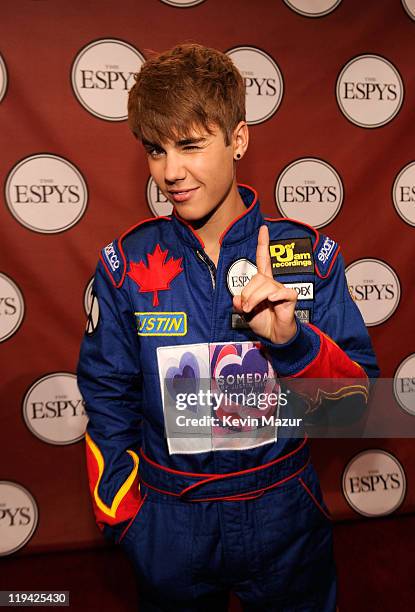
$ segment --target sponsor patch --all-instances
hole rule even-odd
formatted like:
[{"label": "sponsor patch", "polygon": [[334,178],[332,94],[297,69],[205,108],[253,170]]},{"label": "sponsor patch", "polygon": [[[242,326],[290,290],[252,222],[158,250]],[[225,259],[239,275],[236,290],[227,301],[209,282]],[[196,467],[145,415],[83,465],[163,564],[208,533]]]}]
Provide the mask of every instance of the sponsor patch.
[{"label": "sponsor patch", "polygon": [[286,288],[295,289],[297,292],[299,300],[314,300],[314,284],[311,282],[302,283],[301,281],[297,283],[283,283]]},{"label": "sponsor patch", "polygon": [[137,323],[137,333],[141,336],[183,336],[187,334],[187,314],[184,312],[135,312]]},{"label": "sponsor patch", "polygon": [[309,323],[310,321],[310,309],[297,309],[295,310],[295,314],[301,323]]},{"label": "sponsor patch", "polygon": [[274,241],[271,241],[269,246],[273,277],[284,274],[299,274],[314,273],[314,259],[311,239],[307,237],[305,238],[293,238]]},{"label": "sponsor patch", "polygon": [[257,272],[257,266],[245,258],[241,258],[232,263],[227,274],[227,286],[230,292],[233,296],[240,295],[243,289]]},{"label": "sponsor patch", "polygon": [[317,249],[316,254],[316,258],[320,272],[326,274],[333,260],[335,255],[338,251],[338,244],[333,240],[327,237],[326,236],[322,243]]},{"label": "sponsor patch", "polygon": [[234,312],[232,312],[231,317],[231,328],[234,329],[250,329],[250,327],[247,321],[241,315],[241,314]]},{"label": "sponsor patch", "polygon": [[110,242],[103,250],[103,253],[107,263],[112,271],[115,272],[119,268],[121,264],[117,254],[114,247],[114,242]]},{"label": "sponsor patch", "polygon": [[115,239],[101,250],[100,257],[106,271],[115,286],[118,286],[123,277],[124,269],[124,263],[121,256],[117,241]]}]

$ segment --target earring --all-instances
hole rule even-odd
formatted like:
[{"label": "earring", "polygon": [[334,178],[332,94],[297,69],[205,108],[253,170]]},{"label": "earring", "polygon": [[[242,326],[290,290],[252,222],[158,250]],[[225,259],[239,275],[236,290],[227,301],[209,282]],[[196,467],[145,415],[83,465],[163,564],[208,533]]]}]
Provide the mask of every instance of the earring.
[{"label": "earring", "polygon": [[236,155],[236,159],[238,159],[238,161],[241,157],[241,154],[237,153]]}]

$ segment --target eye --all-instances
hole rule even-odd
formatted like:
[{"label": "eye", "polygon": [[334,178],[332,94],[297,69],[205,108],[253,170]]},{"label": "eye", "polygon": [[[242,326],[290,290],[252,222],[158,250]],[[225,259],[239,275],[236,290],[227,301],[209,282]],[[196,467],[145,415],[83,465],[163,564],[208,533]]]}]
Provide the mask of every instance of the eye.
[{"label": "eye", "polygon": [[196,150],[200,150],[201,148],[201,147],[193,145],[187,145],[182,148],[185,150],[190,150],[188,151]]},{"label": "eye", "polygon": [[164,150],[160,148],[156,147],[152,147],[154,148],[150,148],[146,149],[148,155],[153,158],[157,158],[164,154]]}]

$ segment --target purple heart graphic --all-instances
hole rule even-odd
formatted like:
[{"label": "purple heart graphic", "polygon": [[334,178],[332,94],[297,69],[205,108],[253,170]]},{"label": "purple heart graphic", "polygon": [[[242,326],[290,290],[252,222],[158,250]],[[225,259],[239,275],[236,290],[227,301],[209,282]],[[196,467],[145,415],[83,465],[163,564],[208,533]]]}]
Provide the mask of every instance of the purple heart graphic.
[{"label": "purple heart graphic", "polygon": [[[223,367],[219,375],[224,377],[224,382],[220,389],[229,393],[250,393],[254,391],[257,393],[264,390],[266,382],[266,376],[268,373],[268,363],[258,349],[254,348],[248,351],[243,358],[241,364],[237,363],[229,364]],[[251,382],[247,378],[248,373],[253,375]]]},{"label": "purple heart graphic", "polygon": [[[181,357],[180,362],[178,367],[172,366],[166,371],[165,383],[167,390],[171,398],[175,401],[178,393],[182,393],[186,394],[193,393],[197,393],[199,388],[200,374],[199,365],[195,356],[189,352],[185,352]],[[197,407],[193,406],[188,408],[196,413]]]}]

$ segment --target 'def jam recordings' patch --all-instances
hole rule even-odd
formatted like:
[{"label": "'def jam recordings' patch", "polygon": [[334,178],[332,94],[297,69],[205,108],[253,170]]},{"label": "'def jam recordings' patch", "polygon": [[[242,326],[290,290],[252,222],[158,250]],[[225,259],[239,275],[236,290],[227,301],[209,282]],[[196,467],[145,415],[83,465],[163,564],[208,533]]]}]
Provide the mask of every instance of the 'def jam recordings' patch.
[{"label": "'def jam recordings' patch", "polygon": [[289,274],[310,274],[314,273],[314,261],[311,238],[293,238],[274,241],[270,241],[269,247],[273,276]]}]

